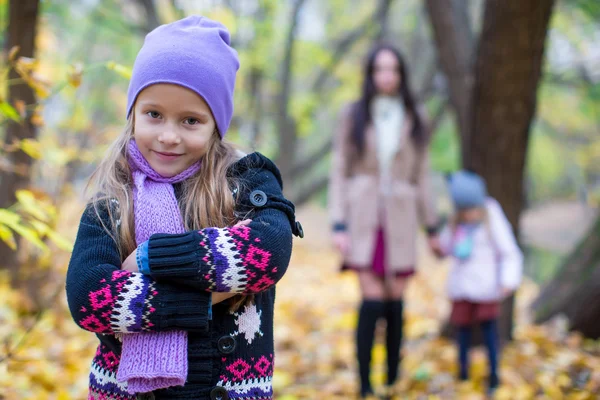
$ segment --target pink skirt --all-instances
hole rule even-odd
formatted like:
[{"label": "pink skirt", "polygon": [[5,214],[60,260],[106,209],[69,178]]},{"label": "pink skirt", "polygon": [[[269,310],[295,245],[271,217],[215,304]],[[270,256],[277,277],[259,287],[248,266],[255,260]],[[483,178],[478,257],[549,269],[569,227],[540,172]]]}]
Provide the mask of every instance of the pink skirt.
[{"label": "pink skirt", "polygon": [[[385,251],[386,245],[384,237],[384,232],[382,228],[379,228],[376,235],[376,244],[371,265],[371,269],[374,274],[382,278],[386,276],[386,271],[388,267],[386,262]],[[412,276],[415,272],[414,266],[412,266],[409,268],[404,269],[393,274],[396,277],[402,277],[406,278]],[[342,270],[351,270],[358,271],[363,270],[363,268],[343,263]]]}]

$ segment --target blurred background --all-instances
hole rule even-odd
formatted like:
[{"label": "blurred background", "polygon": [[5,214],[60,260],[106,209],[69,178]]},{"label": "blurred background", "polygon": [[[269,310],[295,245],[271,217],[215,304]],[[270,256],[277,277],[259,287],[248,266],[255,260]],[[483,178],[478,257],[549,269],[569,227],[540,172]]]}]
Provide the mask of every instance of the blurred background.
[{"label": "blurred background", "polygon": [[[475,168],[487,179],[490,193],[500,201],[526,253],[526,281],[515,300],[513,339],[503,352],[503,385],[496,398],[593,399],[600,395],[600,221],[597,217],[600,193],[600,3],[596,0],[401,0],[75,0],[2,0],[0,6],[3,52],[0,83],[0,399],[80,399],[86,397],[87,375],[97,339],[74,325],[65,306],[64,275],[84,202],[83,191],[87,178],[125,121],[126,93],[131,67],[146,33],[159,25],[199,12],[228,26],[242,62],[236,85],[235,114],[227,137],[246,151],[259,151],[274,159],[283,173],[286,195],[296,203],[307,238],[296,241],[292,265],[279,286],[276,322],[277,360],[274,385],[278,399],[352,398],[356,390],[353,334],[358,288],[354,276],[338,274],[339,259],[330,246],[326,204],[330,148],[340,107],[359,97],[364,56],[375,41],[384,40],[400,47],[409,65],[413,90],[429,115],[433,129],[430,154],[440,214],[450,212],[442,175],[465,166]],[[407,298],[407,331],[401,383],[408,399],[483,398],[484,354],[475,353],[473,382],[456,386],[455,349],[442,335],[449,308],[443,288],[447,265],[435,260],[422,245],[420,272],[412,281]],[[382,366],[383,348],[375,345],[375,362]],[[375,382],[383,382],[384,370],[375,368]]]}]

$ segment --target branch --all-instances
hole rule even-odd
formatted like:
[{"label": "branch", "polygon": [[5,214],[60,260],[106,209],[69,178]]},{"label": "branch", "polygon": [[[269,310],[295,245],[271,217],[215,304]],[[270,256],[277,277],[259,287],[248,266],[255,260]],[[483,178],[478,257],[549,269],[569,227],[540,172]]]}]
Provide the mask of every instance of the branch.
[{"label": "branch", "polygon": [[433,136],[437,130],[439,126],[442,121],[445,114],[447,110],[449,103],[448,99],[446,98],[442,103],[430,120],[430,132],[431,136]]},{"label": "branch", "polygon": [[309,169],[315,165],[328,155],[332,147],[333,143],[333,138],[329,137],[319,148],[310,155],[309,155],[295,164],[290,172],[292,179],[296,178],[304,171]]},{"label": "branch", "polygon": [[299,207],[305,203],[317,193],[326,188],[329,182],[329,178],[326,174],[313,180],[303,187],[296,191],[290,196],[290,200],[294,203],[296,207]]},{"label": "branch", "polygon": [[462,140],[464,144],[468,136],[471,96],[473,80],[473,65],[474,41],[469,22],[468,14],[466,9],[467,3],[461,0],[426,0],[427,10],[433,31],[439,58],[442,70],[447,78],[451,103],[456,112],[458,125]]},{"label": "branch", "polygon": [[320,93],[323,90],[325,82],[329,77],[343,57],[356,41],[364,37],[374,22],[380,20],[388,13],[392,0],[381,0],[375,12],[357,25],[355,29],[349,32],[337,42],[337,44],[332,51],[333,54],[330,63],[320,71],[312,86],[312,92]]},{"label": "branch", "polygon": [[280,91],[278,95],[278,125],[281,130],[288,113],[288,105],[290,96],[291,76],[291,67],[293,56],[294,43],[296,35],[298,16],[300,10],[305,0],[296,0],[293,7],[291,18],[290,25],[285,44],[285,49],[283,61],[280,72],[280,76],[281,82]]},{"label": "branch", "polygon": [[146,17],[146,24],[145,28],[148,33],[160,25],[158,14],[153,0],[137,0],[138,5],[144,9]]},{"label": "branch", "polygon": [[376,18],[377,23],[380,28],[378,33],[376,36],[376,40],[379,41],[383,39],[387,36],[388,28],[388,18],[389,9],[391,4],[391,0],[383,0],[379,8],[377,13]]}]

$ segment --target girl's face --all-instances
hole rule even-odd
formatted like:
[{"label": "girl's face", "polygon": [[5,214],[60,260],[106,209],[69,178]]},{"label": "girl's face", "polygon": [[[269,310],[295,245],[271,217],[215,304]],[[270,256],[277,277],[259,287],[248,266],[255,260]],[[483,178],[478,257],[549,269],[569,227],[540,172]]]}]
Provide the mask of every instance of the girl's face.
[{"label": "girl's face", "polygon": [[163,177],[171,177],[181,173],[205,155],[215,132],[216,124],[208,104],[196,93],[186,88],[171,84],[155,84],[146,88],[139,94],[135,104],[134,115],[134,137],[141,152],[152,168]]},{"label": "girl's face", "polygon": [[384,48],[383,50],[379,51],[375,58],[373,72],[373,79],[377,93],[387,95],[396,95],[399,90],[401,81],[399,61],[393,52]]},{"label": "girl's face", "polygon": [[458,211],[458,218],[459,222],[464,223],[475,223],[479,222],[483,220],[485,216],[485,209],[481,207],[474,207],[476,208],[463,209]]}]

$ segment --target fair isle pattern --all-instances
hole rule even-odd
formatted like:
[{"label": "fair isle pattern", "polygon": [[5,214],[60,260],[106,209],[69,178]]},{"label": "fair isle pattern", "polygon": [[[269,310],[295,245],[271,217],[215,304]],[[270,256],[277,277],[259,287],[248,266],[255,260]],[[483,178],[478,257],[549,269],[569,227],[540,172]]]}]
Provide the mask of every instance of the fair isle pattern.
[{"label": "fair isle pattern", "polygon": [[230,399],[243,399],[247,400],[254,399],[271,399],[273,395],[272,381],[274,362],[273,353],[267,357],[263,355],[257,359],[253,357],[248,360],[238,358],[233,362],[225,366],[227,373],[221,376],[217,385],[225,388],[228,392]]},{"label": "fair isle pattern", "polygon": [[205,279],[210,282],[210,291],[221,292],[232,292],[249,294],[258,293],[274,285],[275,281],[272,276],[277,273],[278,267],[270,265],[271,253],[258,247],[259,239],[251,239],[251,228],[247,226],[240,226],[229,228],[209,228],[199,231],[203,237],[199,244],[206,250],[206,255],[202,261],[210,266]]},{"label": "fair isle pattern", "polygon": [[244,306],[244,311],[240,313],[236,312],[233,315],[235,319],[235,323],[238,329],[230,335],[234,336],[243,335],[247,343],[251,344],[257,335],[262,336],[264,335],[261,329],[261,320],[262,310],[257,310],[256,304],[254,304]]},{"label": "fair isle pattern", "polygon": [[137,396],[131,395],[127,392],[127,383],[117,381],[116,376],[119,364],[119,358],[106,346],[100,344],[97,349],[96,354],[92,363],[90,375],[90,382],[88,399],[99,400],[135,400]]},{"label": "fair isle pattern", "polygon": [[[157,292],[151,291],[149,280],[142,273],[129,273],[129,278],[122,286],[117,300],[115,304],[113,317],[111,319],[111,324],[115,332],[129,333],[142,331],[144,327],[143,321],[149,322],[147,318],[144,318],[146,313],[145,306],[145,300],[154,296]],[[128,272],[123,270],[115,272],[115,274]]]},{"label": "fair isle pattern", "polygon": [[123,270],[113,271],[110,282],[105,279],[100,280],[100,287],[88,294],[88,307],[83,306],[80,311],[85,315],[80,321],[80,325],[90,331],[98,333],[108,333],[142,331],[151,326],[148,316],[156,310],[149,301],[157,294],[147,278],[138,273],[132,273]]}]

